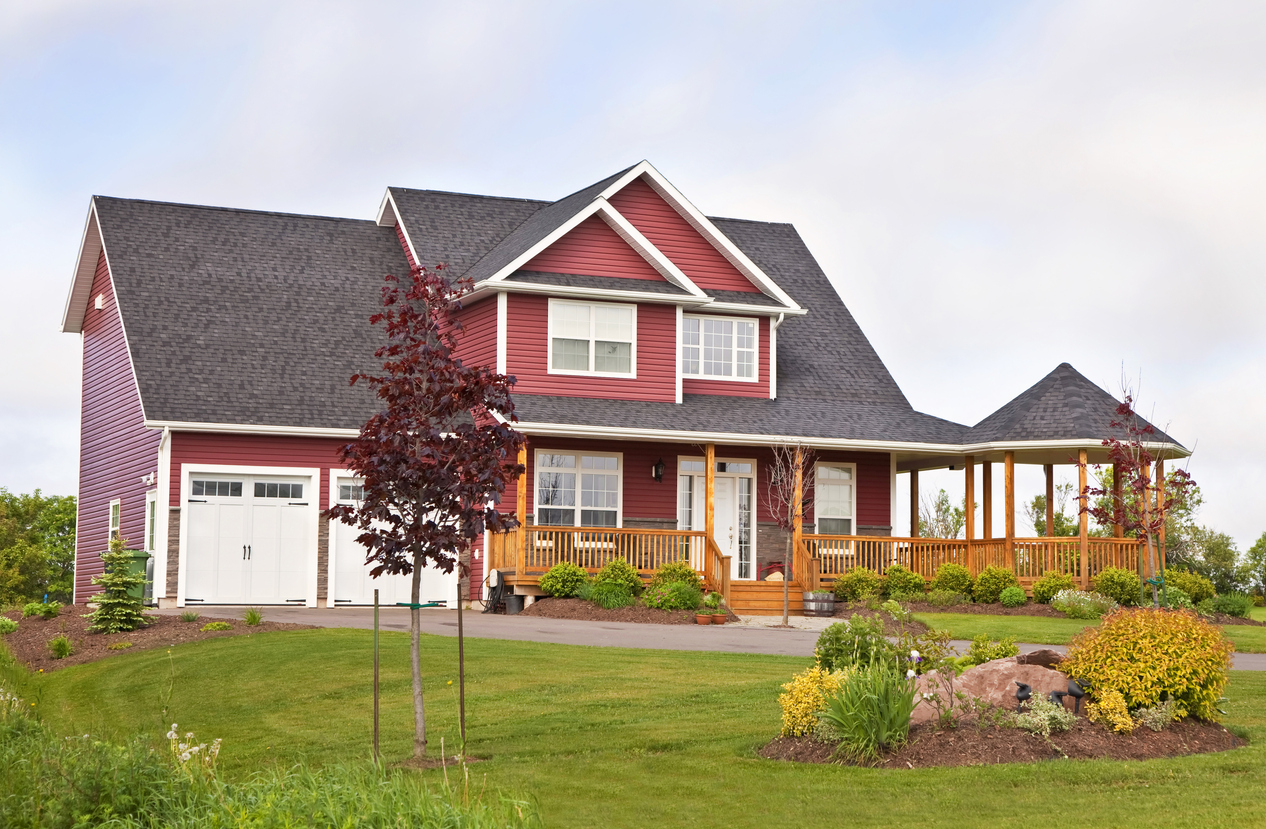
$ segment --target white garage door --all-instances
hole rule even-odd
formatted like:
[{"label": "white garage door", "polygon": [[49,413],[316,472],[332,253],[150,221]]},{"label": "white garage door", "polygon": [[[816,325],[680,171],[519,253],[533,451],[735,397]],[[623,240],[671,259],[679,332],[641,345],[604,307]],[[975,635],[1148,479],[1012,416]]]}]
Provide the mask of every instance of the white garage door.
[{"label": "white garage door", "polygon": [[[387,606],[410,601],[412,576],[384,574],[374,579],[369,573],[377,564],[365,564],[366,548],[355,541],[362,531],[339,521],[330,521],[330,552],[333,602],[337,605],[373,605],[373,589],[379,589],[379,605]],[[434,567],[427,567],[422,572],[420,598],[422,602],[445,600],[453,608],[457,589],[457,573],[446,574]],[[349,477],[335,477],[333,498],[337,503],[354,505],[360,497],[360,481]]]},{"label": "white garage door", "polygon": [[307,572],[315,564],[307,496],[313,496],[310,478],[194,475],[186,503],[185,517],[188,522],[185,600],[218,604],[278,604],[304,602],[307,594]]}]

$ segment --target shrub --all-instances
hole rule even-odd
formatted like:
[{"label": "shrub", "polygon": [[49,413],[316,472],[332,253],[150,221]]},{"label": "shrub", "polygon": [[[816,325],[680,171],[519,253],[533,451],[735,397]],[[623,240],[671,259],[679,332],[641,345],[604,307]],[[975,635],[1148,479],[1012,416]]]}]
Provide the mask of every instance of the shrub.
[{"label": "shrub", "polygon": [[60,633],[48,641],[48,648],[53,659],[62,659],[71,655],[74,651],[72,642],[64,633]]},{"label": "shrub", "polygon": [[816,643],[814,653],[818,665],[826,670],[842,670],[859,664],[868,665],[872,660],[885,658],[896,652],[884,636],[882,623],[875,619],[854,614],[847,623],[833,623],[823,630]]},{"label": "shrub", "polygon": [[957,592],[950,590],[936,589],[928,593],[925,599],[929,604],[940,607],[946,607],[970,603],[970,596],[966,594]]},{"label": "shrub", "polygon": [[883,587],[883,581],[877,574],[870,570],[862,568],[856,568],[836,578],[833,587],[837,600],[850,602],[863,600],[881,594]]},{"label": "shrub", "polygon": [[1051,606],[1060,611],[1070,618],[1085,619],[1096,619],[1116,610],[1119,606],[1112,599],[1097,593],[1074,590],[1061,590],[1051,601]]},{"label": "shrub", "polygon": [[638,596],[643,591],[643,583],[636,569],[623,559],[614,559],[609,562],[598,572],[594,578],[595,585],[600,584],[623,584],[632,596]]},{"label": "shrub", "polygon": [[1057,571],[1048,571],[1033,584],[1033,601],[1043,604],[1049,604],[1055,595],[1062,590],[1070,590],[1075,589],[1075,584],[1071,575]]},{"label": "shrub", "polygon": [[94,597],[99,607],[91,614],[89,630],[100,633],[113,633],[134,631],[146,623],[140,591],[146,580],[143,573],[136,574],[130,573],[131,554],[126,547],[127,541],[119,536],[110,541],[109,550],[101,555],[105,567],[103,574],[92,579],[92,583],[101,585],[104,592]]},{"label": "shrub", "polygon": [[907,591],[897,591],[890,594],[889,601],[900,602],[906,602],[925,601],[927,595],[922,591],[913,592]]},{"label": "shrub", "polygon": [[930,585],[930,591],[948,591],[960,594],[971,595],[974,585],[974,580],[971,576],[969,570],[964,566],[952,563],[946,563],[937,569]]},{"label": "shrub", "polygon": [[12,633],[19,629],[18,622],[5,616],[0,616],[0,635]]},{"label": "shrub", "polygon": [[1212,608],[1214,612],[1223,613],[1227,615],[1243,618],[1250,618],[1254,600],[1249,595],[1242,593],[1229,593],[1217,596],[1212,601]]},{"label": "shrub", "polygon": [[23,608],[23,617],[27,618],[35,616],[39,616],[46,620],[58,617],[61,606],[58,602],[43,603],[39,602],[29,602]]},{"label": "shrub", "polygon": [[1007,637],[993,643],[986,634],[980,634],[973,639],[967,653],[963,660],[973,666],[996,660],[1017,656],[1020,652],[1013,637]]},{"label": "shrub", "polygon": [[782,736],[803,736],[813,733],[817,726],[819,713],[825,708],[827,699],[837,692],[846,673],[837,671],[830,671],[815,665],[794,676],[791,681],[783,685],[784,692],[778,698],[782,713]]},{"label": "shrub", "polygon": [[884,594],[891,598],[902,595],[915,595],[921,599],[926,592],[926,583],[922,576],[901,565],[893,565],[886,570],[883,582]]},{"label": "shrub", "polygon": [[1092,579],[1094,590],[1100,594],[1110,598],[1122,606],[1134,606],[1138,604],[1141,590],[1141,582],[1137,573],[1131,570],[1110,567],[1105,568]]},{"label": "shrub", "polygon": [[188,623],[196,622],[200,618],[200,614],[195,611],[184,611],[179,616],[180,621]]},{"label": "shrub", "polygon": [[642,596],[643,603],[650,608],[665,610],[697,610],[703,603],[702,592],[694,585],[681,582],[673,582],[650,586]]},{"label": "shrub", "polygon": [[224,631],[231,630],[233,626],[229,623],[224,621],[213,621],[204,625],[200,630],[204,632],[215,631]]},{"label": "shrub", "polygon": [[1012,570],[999,567],[987,567],[978,575],[973,591],[973,595],[977,603],[998,603],[1001,592],[1008,587],[1019,586],[1018,579]]},{"label": "shrub", "polygon": [[1171,568],[1165,571],[1165,582],[1167,587],[1179,587],[1190,599],[1194,603],[1207,599],[1213,599],[1216,594],[1216,590],[1210,579],[1182,568]]},{"label": "shrub", "polygon": [[881,608],[884,612],[888,613],[894,621],[905,623],[910,621],[912,615],[910,610],[902,606],[898,600],[890,599],[882,603]]},{"label": "shrub", "polygon": [[569,598],[577,595],[580,588],[589,578],[585,570],[577,565],[570,562],[561,562],[555,565],[540,578],[539,587],[546,595],[561,598]]},{"label": "shrub", "polygon": [[125,650],[133,647],[133,643],[125,641],[121,642],[118,642],[107,645],[107,650],[118,651]]},{"label": "shrub", "polygon": [[1216,706],[1227,681],[1233,647],[1218,627],[1203,620],[1191,612],[1174,612],[1148,608],[1118,611],[1106,617],[1100,626],[1088,628],[1076,637],[1060,670],[1069,676],[1089,681],[1091,695],[1102,704],[1106,693],[1115,689],[1122,694],[1127,708],[1152,707],[1169,697],[1176,701],[1178,718],[1190,715],[1205,720],[1217,720]]},{"label": "shrub", "polygon": [[[1191,598],[1185,591],[1178,587],[1171,585],[1166,585],[1162,593],[1159,597],[1161,606],[1172,610],[1177,609],[1194,610],[1194,605]],[[1212,602],[1207,599],[1203,601]]]},{"label": "shrub", "polygon": [[1040,696],[1029,700],[1027,711],[1015,715],[1013,722],[1016,727],[1049,738],[1052,732],[1067,732],[1076,721],[1076,716],[1062,705]]},{"label": "shrub", "polygon": [[609,582],[595,582],[590,593],[589,600],[600,607],[610,610],[631,606],[634,602],[634,595],[627,585],[621,582],[607,581]]},{"label": "shrub", "polygon": [[719,610],[722,602],[722,597],[719,593],[711,592],[703,599],[704,606],[714,611]]},{"label": "shrub", "polygon": [[1134,720],[1137,725],[1143,725],[1155,732],[1159,732],[1176,719],[1177,706],[1171,698],[1155,706],[1140,708],[1134,713]]},{"label": "shrub", "polygon": [[693,586],[702,592],[703,586],[702,576],[687,562],[671,562],[663,565],[653,574],[647,589],[674,583],[683,583]]},{"label": "shrub", "polygon": [[999,597],[1000,602],[1004,607],[1009,608],[1021,607],[1027,603],[1027,597],[1023,589],[1017,586],[1011,586],[1002,590]]},{"label": "shrub", "polygon": [[863,764],[872,764],[878,760],[881,751],[902,745],[907,740],[916,694],[916,683],[882,660],[876,660],[866,667],[857,669],[846,676],[837,692],[829,698],[820,719],[833,729],[840,739],[839,751],[852,761]]},{"label": "shrub", "polygon": [[248,626],[258,626],[263,622],[262,613],[258,608],[252,608],[247,608],[244,613],[244,623]]},{"label": "shrub", "polygon": [[1136,725],[1128,710],[1124,697],[1121,692],[1115,689],[1110,688],[1104,690],[1097,694],[1097,700],[1087,703],[1087,715],[1090,720],[1111,727],[1113,731],[1120,733],[1129,733],[1133,731]]}]

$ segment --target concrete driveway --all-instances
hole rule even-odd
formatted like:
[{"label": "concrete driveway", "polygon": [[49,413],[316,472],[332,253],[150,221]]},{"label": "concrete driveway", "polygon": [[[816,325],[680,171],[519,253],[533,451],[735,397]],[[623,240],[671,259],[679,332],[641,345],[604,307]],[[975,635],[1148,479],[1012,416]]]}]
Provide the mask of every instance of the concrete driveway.
[{"label": "concrete driveway", "polygon": [[[796,618],[794,629],[773,628],[768,625],[781,620],[768,617],[749,617],[742,623],[722,626],[662,625],[608,622],[596,623],[518,615],[508,616],[465,611],[463,623],[466,634],[472,637],[589,646],[764,654],[811,657],[820,629],[832,620]],[[265,620],[306,624],[318,627],[373,629],[373,608],[357,607],[321,608],[287,607],[261,608]],[[423,633],[455,637],[457,629],[456,610],[443,609],[421,610]],[[380,609],[380,626],[382,630],[405,631],[409,629],[408,609],[391,607]],[[1266,654],[1234,654],[1234,669],[1266,671]],[[241,618],[244,608],[235,606],[197,606],[196,611],[208,617]],[[1039,644],[1019,644],[1022,652],[1048,648],[1064,653],[1065,647]],[[181,608],[155,611],[166,615],[179,615]],[[961,652],[971,643],[957,640],[954,644]]]}]

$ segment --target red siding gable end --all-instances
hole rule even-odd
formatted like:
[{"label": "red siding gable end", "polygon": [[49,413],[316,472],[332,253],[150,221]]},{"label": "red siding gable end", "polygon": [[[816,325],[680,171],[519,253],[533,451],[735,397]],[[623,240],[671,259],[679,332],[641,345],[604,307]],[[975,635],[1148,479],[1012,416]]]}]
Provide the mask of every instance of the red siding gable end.
[{"label": "red siding gable end", "polygon": [[608,225],[596,215],[586,219],[522,267],[526,271],[573,274],[660,281],[666,281],[662,275]]}]

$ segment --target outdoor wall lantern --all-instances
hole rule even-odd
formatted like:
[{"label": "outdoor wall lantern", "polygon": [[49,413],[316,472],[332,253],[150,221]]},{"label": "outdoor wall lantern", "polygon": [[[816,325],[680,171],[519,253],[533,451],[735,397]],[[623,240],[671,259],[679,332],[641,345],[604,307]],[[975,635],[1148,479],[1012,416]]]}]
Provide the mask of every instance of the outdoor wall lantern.
[{"label": "outdoor wall lantern", "polygon": [[662,482],[665,469],[665,463],[661,457],[652,467],[652,477],[657,482]]}]

